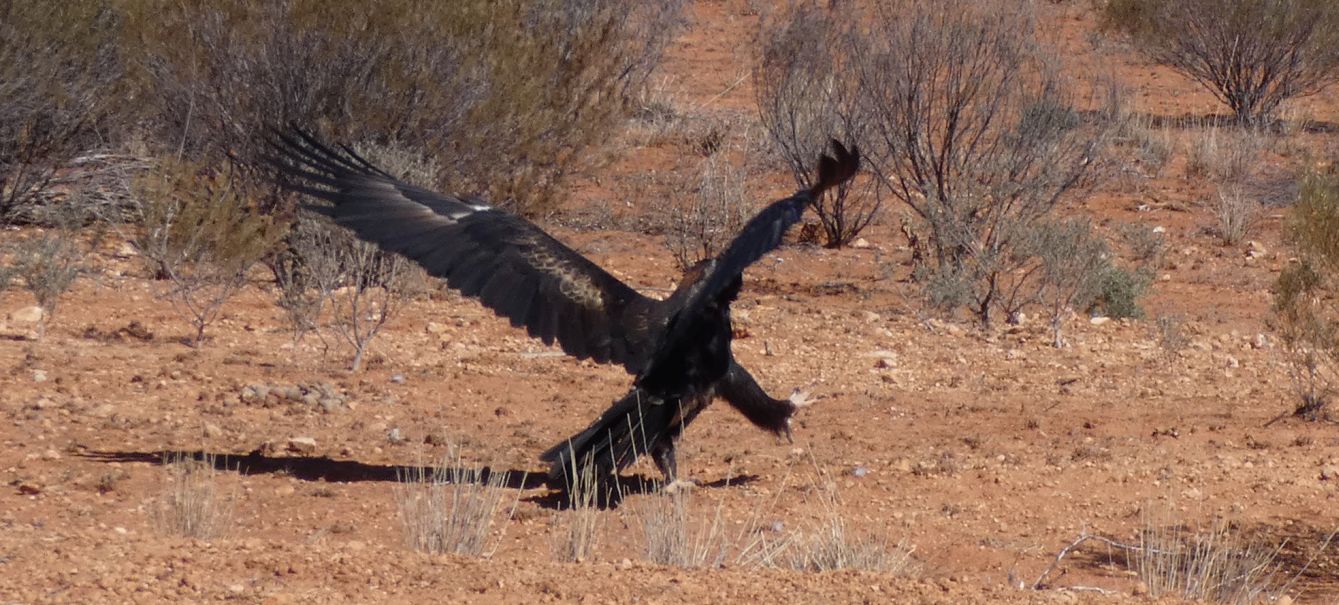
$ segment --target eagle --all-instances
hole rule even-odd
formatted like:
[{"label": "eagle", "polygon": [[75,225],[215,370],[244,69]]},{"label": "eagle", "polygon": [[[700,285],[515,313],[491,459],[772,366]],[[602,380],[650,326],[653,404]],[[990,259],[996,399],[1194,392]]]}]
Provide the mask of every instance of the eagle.
[{"label": "eagle", "polygon": [[472,197],[436,193],[405,182],[374,165],[345,145],[331,146],[299,128],[273,132],[269,162],[277,169],[280,186],[325,201],[304,206],[387,252],[402,255],[465,296],[472,297],[546,345],[557,343],[568,356],[621,366],[634,377],[629,391],[586,428],[543,453],[540,460],[549,463],[549,485],[569,493],[595,488],[602,502],[613,498],[619,472],[649,454],[670,490],[691,486],[677,476],[676,445],[686,427],[718,396],[759,428],[790,440],[792,416],[810,401],[799,388],[785,399],[772,398],[732,355],[730,306],[740,293],[743,271],[781,243],[784,234],[825,191],[847,182],[860,168],[859,150],[831,140],[831,152],[819,156],[815,184],[769,204],[748,221],[723,252],[690,268],[671,295],[662,300],[645,296],[523,218]]}]

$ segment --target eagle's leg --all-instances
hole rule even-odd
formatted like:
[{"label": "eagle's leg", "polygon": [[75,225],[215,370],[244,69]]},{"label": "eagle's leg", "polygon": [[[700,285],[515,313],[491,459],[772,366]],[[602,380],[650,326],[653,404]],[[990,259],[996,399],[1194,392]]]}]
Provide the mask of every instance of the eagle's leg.
[{"label": "eagle's leg", "polygon": [[658,442],[653,447],[651,454],[656,465],[664,477],[664,482],[661,488],[662,492],[672,495],[684,492],[698,486],[691,480],[679,479],[677,475],[676,446],[677,438],[671,437]]}]

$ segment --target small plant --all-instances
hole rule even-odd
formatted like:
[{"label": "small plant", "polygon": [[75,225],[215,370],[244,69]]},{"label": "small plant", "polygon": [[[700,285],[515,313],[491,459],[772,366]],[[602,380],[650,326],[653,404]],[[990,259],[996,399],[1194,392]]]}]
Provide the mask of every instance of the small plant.
[{"label": "small plant", "polygon": [[1081,221],[1066,221],[1054,224],[1043,223],[1035,227],[1026,248],[1038,259],[1037,296],[1051,321],[1053,346],[1059,348],[1065,345],[1062,333],[1063,321],[1071,309],[1087,308],[1101,295],[1104,279],[1111,266],[1110,252],[1105,242],[1093,232],[1089,224]]},{"label": "small plant", "polygon": [[224,305],[246,282],[248,270],[273,251],[282,236],[282,229],[269,217],[262,214],[236,182],[225,172],[190,163],[164,160],[157,169],[142,177],[137,184],[139,203],[137,220],[139,232],[132,239],[132,243],[143,257],[148,260],[155,275],[171,282],[165,294],[189,319],[195,333],[186,341],[193,347],[203,342],[206,327],[218,319]]},{"label": "small plant", "polygon": [[1188,343],[1188,339],[1185,333],[1182,317],[1173,315],[1159,315],[1155,322],[1158,345],[1166,358],[1175,358],[1184,350]]},{"label": "small plant", "polygon": [[42,311],[42,318],[38,325],[38,339],[44,334],[46,325],[55,314],[60,297],[66,292],[85,269],[82,263],[84,256],[72,230],[54,229],[19,243],[14,251],[14,259],[11,267],[0,272],[0,289],[4,288],[5,282],[15,277],[20,278],[28,291],[33,295]]},{"label": "small plant", "polygon": [[1312,175],[1303,182],[1298,202],[1294,205],[1286,229],[1287,238],[1300,258],[1299,262],[1289,265],[1280,275],[1274,286],[1273,328],[1279,333],[1292,382],[1299,400],[1294,414],[1311,420],[1326,417],[1328,404],[1339,389],[1339,307],[1335,305],[1336,280],[1339,276],[1339,239],[1333,235],[1339,232],[1339,177],[1332,175]]},{"label": "small plant", "polygon": [[[438,554],[454,554],[481,557],[492,556],[502,536],[493,537],[497,525],[504,527],[511,520],[519,503],[520,492],[507,489],[511,482],[510,473],[497,473],[464,467],[459,449],[452,445],[438,468],[432,469],[417,467],[402,476],[395,492],[395,498],[408,546],[417,551]],[[511,503],[508,508],[509,490]]]},{"label": "small plant", "polygon": [[174,454],[165,459],[166,483],[155,516],[156,526],[165,533],[200,539],[210,539],[224,536],[234,525],[234,501],[223,496],[219,489],[216,457],[208,455],[200,459]]},{"label": "small plant", "polygon": [[1143,268],[1131,270],[1110,264],[1102,273],[1098,295],[1090,309],[1113,319],[1129,318],[1136,319],[1143,317],[1144,311],[1138,302],[1152,282],[1152,275]]},{"label": "small plant", "polygon": [[1217,222],[1214,231],[1224,246],[1235,246],[1247,239],[1255,225],[1260,211],[1260,204],[1241,186],[1230,184],[1219,186],[1213,207],[1213,212]]}]

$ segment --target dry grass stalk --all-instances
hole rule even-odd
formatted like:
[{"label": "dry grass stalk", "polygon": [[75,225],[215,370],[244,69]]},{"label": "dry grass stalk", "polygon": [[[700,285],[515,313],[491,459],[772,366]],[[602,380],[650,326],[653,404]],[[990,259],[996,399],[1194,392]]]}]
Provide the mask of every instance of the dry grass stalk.
[{"label": "dry grass stalk", "polygon": [[[573,468],[570,474],[575,480],[568,490],[568,505],[567,510],[554,516],[555,534],[554,552],[557,559],[564,562],[580,562],[588,560],[598,548],[603,519],[599,505],[598,490],[593,463],[588,462],[581,469]],[[577,463],[574,459],[572,463],[575,467]]]},{"label": "dry grass stalk", "polygon": [[920,563],[912,557],[916,548],[903,542],[891,543],[886,539],[857,534],[851,531],[842,510],[842,504],[834,490],[822,490],[819,497],[824,513],[815,526],[795,537],[789,550],[789,564],[793,569],[816,572],[851,569],[866,570],[902,576],[913,576],[919,573]]},{"label": "dry grass stalk", "polygon": [[[513,518],[521,492],[508,489],[510,473],[492,473],[485,469],[465,468],[458,449],[453,446],[436,469],[417,467],[401,477],[395,496],[407,543],[414,550],[436,554],[455,554],[489,558],[495,551],[502,536],[493,537],[495,526],[503,527]],[[508,495],[512,502],[507,505]]]},{"label": "dry grass stalk", "polygon": [[215,456],[207,455],[200,460],[182,455],[172,455],[167,458],[165,466],[167,481],[158,507],[155,511],[155,525],[164,533],[199,539],[209,539],[224,536],[234,525],[235,501],[220,494]]},{"label": "dry grass stalk", "polygon": [[725,539],[722,515],[722,505],[718,504],[709,521],[705,521],[697,514],[693,502],[694,498],[690,491],[679,491],[672,493],[660,493],[652,496],[632,508],[634,515],[639,519],[645,539],[645,558],[653,563],[689,568],[715,568],[720,567],[730,546]]}]

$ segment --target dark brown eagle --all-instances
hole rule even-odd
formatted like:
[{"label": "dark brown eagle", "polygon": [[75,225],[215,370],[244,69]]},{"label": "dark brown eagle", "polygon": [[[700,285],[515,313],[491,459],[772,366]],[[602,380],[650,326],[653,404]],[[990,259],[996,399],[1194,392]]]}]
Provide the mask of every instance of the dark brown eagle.
[{"label": "dark brown eagle", "polygon": [[859,169],[859,153],[832,140],[832,154],[819,157],[817,185],[770,204],[752,218],[719,257],[695,265],[667,299],[657,300],[642,295],[528,221],[473,198],[439,194],[403,182],[361,158],[347,146],[332,147],[297,129],[275,135],[273,164],[280,169],[282,185],[331,203],[308,207],[383,249],[409,258],[465,296],[471,296],[546,344],[557,342],[564,352],[577,358],[619,364],[636,377],[629,393],[610,407],[586,429],[541,454],[550,465],[550,484],[570,491],[583,473],[592,473],[603,501],[618,472],[649,452],[668,485],[678,487],[675,445],[686,426],[718,395],[758,427],[789,439],[791,416],[807,402],[800,390],[787,399],[772,398],[732,356],[730,306],[740,292],[743,270],[780,244],[784,233],[824,191],[848,181]]}]

